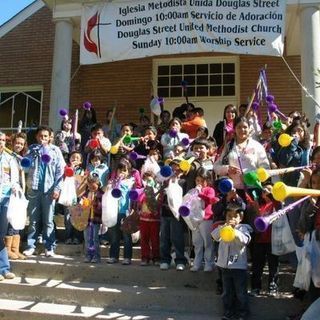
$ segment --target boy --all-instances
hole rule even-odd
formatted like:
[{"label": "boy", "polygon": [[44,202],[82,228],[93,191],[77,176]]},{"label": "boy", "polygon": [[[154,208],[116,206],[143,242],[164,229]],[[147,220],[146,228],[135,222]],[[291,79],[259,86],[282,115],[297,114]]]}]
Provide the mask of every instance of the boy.
[{"label": "boy", "polygon": [[[244,213],[242,207],[235,205],[229,205],[226,210],[226,224],[218,227],[211,233],[214,240],[219,241],[218,258],[216,265],[221,269],[222,273],[223,291],[222,298],[224,309],[224,313],[223,320],[234,319],[245,319],[249,312],[247,285],[247,250],[246,248],[251,239],[250,233],[252,229],[249,225],[241,224]],[[234,240],[227,242],[222,240],[220,234],[221,230],[227,226],[231,226],[234,231]]]},{"label": "boy", "polygon": [[45,244],[45,253],[46,257],[50,257],[54,256],[55,240],[55,233],[53,220],[55,203],[60,194],[63,174],[63,170],[65,163],[60,149],[54,145],[50,144],[50,140],[52,129],[46,126],[39,126],[36,131],[36,137],[38,144],[34,144],[29,147],[26,157],[30,158],[31,162],[27,179],[27,196],[29,200],[28,209],[29,220],[30,219],[28,232],[27,247],[23,254],[30,257],[35,251],[38,234],[42,231]]}]

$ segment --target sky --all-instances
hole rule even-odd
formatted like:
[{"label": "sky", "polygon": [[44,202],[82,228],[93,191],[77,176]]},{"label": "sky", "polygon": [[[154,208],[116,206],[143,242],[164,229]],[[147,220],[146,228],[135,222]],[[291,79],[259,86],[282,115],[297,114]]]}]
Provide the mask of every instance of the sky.
[{"label": "sky", "polygon": [[31,3],[35,1],[36,0],[0,0],[0,25],[4,24],[7,21],[12,17],[22,10]]}]

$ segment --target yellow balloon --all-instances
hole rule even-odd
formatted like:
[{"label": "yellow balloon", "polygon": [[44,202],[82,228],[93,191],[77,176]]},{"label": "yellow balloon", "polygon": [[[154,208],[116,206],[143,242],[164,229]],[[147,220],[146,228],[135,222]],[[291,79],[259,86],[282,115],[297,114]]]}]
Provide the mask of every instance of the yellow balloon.
[{"label": "yellow balloon", "polygon": [[220,237],[222,241],[226,242],[230,242],[234,240],[235,236],[235,229],[230,226],[226,226],[220,229]]},{"label": "yellow balloon", "polygon": [[256,172],[257,176],[260,181],[260,182],[264,182],[268,179],[270,175],[268,174],[267,170],[261,167],[257,169]]},{"label": "yellow balloon", "polygon": [[119,147],[117,146],[111,146],[110,151],[111,154],[117,154],[118,153]]},{"label": "yellow balloon", "polygon": [[186,160],[182,160],[179,165],[180,169],[183,171],[189,171],[191,166],[191,164]]},{"label": "yellow balloon", "polygon": [[286,147],[290,145],[293,139],[294,138],[289,135],[285,133],[283,134],[281,134],[278,139],[278,143],[279,143],[281,147]]}]

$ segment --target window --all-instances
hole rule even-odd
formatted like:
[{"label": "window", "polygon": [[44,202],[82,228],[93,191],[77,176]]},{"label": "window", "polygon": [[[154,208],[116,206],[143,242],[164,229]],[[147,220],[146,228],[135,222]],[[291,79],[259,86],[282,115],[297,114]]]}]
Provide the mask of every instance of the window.
[{"label": "window", "polygon": [[26,130],[32,127],[38,126],[41,122],[42,98],[42,90],[31,90],[17,91],[11,90],[13,91],[0,91],[0,129],[4,131],[15,131],[17,128],[21,119],[22,123],[22,129]]},{"label": "window", "polygon": [[158,96],[169,98],[183,97],[183,88],[181,84],[183,80],[187,82],[187,91],[189,97],[211,97],[232,96],[236,96],[236,71],[235,62],[225,62],[219,63],[197,63],[178,64],[176,63],[163,65],[159,63],[157,70],[157,80]]}]

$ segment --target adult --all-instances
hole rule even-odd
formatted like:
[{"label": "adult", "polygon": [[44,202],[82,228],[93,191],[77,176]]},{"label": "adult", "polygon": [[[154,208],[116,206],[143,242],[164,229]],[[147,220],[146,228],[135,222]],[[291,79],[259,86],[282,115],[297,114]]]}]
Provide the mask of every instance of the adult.
[{"label": "adult", "polygon": [[7,249],[5,245],[4,239],[7,233],[8,226],[7,213],[8,205],[11,192],[15,192],[15,190],[19,185],[19,171],[17,163],[12,156],[5,152],[4,149],[6,141],[6,135],[0,131],[0,281],[6,279],[12,279],[16,276],[10,271],[10,265],[8,257],[8,253]]},{"label": "adult", "polygon": [[202,108],[198,107],[190,111],[190,116],[189,120],[183,122],[182,125],[182,131],[188,134],[191,139],[195,139],[197,136],[197,132],[198,128],[203,127],[207,127],[206,122],[204,118],[204,112]]},{"label": "adult", "polygon": [[172,117],[174,118],[178,118],[182,121],[184,121],[188,120],[189,114],[190,116],[190,111],[196,107],[191,103],[184,103],[177,107],[173,110]]},{"label": "adult", "polygon": [[106,122],[103,126],[103,130],[106,137],[110,140],[112,144],[114,143],[118,136],[120,136],[121,126],[117,121],[114,110],[110,109],[111,110],[107,110],[106,117]]},{"label": "adult", "polygon": [[260,167],[267,169],[270,169],[269,161],[264,147],[250,136],[250,127],[248,119],[245,117],[238,117],[235,121],[235,134],[234,139],[227,143],[222,153],[213,167],[216,174],[220,176],[228,176],[234,181],[234,186],[237,190],[240,196],[242,196],[245,200],[245,190],[252,194],[256,186],[246,186],[243,179],[245,173],[252,171],[254,171]]},{"label": "adult", "polygon": [[235,118],[236,120],[238,114],[236,106],[232,105],[233,104],[228,104],[224,109],[223,116],[223,120],[218,123],[215,127],[213,134],[213,136],[215,139],[217,144],[218,150],[222,151],[221,149],[223,148],[224,144],[228,142],[233,138],[235,123]]}]

